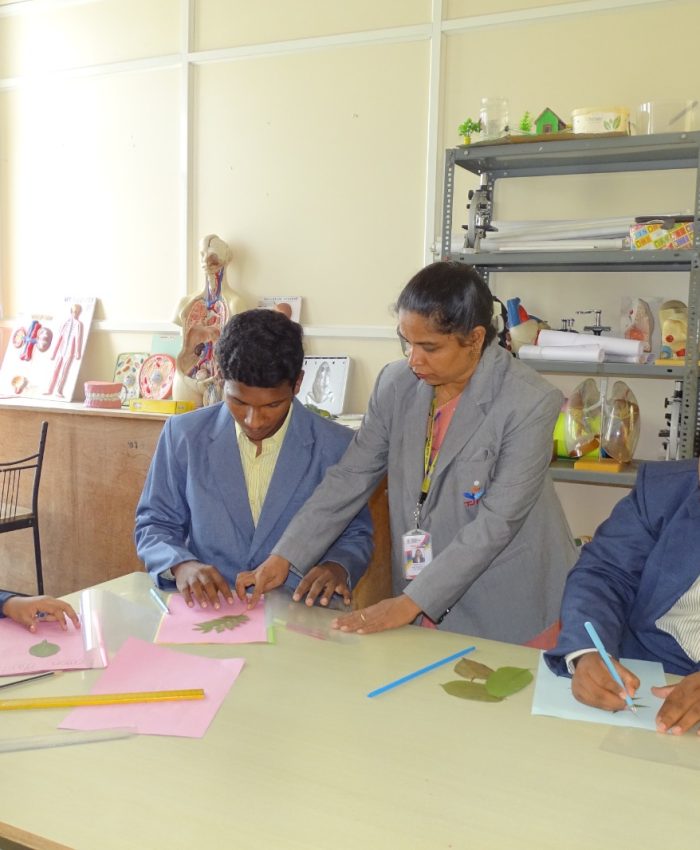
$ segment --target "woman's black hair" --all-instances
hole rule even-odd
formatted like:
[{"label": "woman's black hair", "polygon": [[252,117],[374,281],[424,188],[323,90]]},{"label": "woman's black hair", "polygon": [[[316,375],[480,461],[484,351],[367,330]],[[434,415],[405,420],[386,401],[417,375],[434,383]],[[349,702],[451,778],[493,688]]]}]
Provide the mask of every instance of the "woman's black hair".
[{"label": "woman's black hair", "polygon": [[472,266],[452,261],[439,261],[424,267],[407,283],[397,299],[396,310],[416,313],[430,320],[440,333],[457,335],[465,337],[476,327],[481,326],[485,328],[484,348],[497,335],[493,323],[493,296],[485,282]]},{"label": "woman's black hair", "polygon": [[300,325],[287,318],[283,313],[268,309],[253,309],[234,315],[226,324],[216,344],[215,353],[223,379],[236,381],[251,387],[272,388],[286,382],[294,386],[303,368],[303,331]]}]

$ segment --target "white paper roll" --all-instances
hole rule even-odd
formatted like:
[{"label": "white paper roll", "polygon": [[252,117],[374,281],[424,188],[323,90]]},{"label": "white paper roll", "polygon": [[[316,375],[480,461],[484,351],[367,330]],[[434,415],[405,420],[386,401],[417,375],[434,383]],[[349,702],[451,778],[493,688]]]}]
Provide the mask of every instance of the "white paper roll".
[{"label": "white paper roll", "polygon": [[603,362],[605,353],[600,345],[556,346],[543,346],[525,345],[520,347],[518,354],[521,359],[531,359],[574,362]]},{"label": "white paper roll", "polygon": [[643,342],[610,336],[598,336],[591,334],[564,332],[544,329],[539,332],[537,342],[539,346],[579,346],[596,345],[602,347],[606,353],[622,355],[639,358],[643,355]]}]

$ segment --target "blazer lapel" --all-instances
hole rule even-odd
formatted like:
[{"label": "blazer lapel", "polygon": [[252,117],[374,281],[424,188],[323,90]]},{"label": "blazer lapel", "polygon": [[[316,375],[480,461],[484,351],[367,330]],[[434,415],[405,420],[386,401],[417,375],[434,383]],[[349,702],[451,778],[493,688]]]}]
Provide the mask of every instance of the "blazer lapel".
[{"label": "blazer lapel", "polygon": [[400,431],[400,451],[396,453],[401,459],[401,464],[403,468],[403,478],[406,488],[405,497],[414,507],[419,497],[424,476],[424,461],[428,419],[433,397],[433,387],[420,381],[416,380],[415,392],[409,402],[402,419],[397,426]]},{"label": "blazer lapel", "polygon": [[225,404],[222,405],[213,429],[207,451],[209,466],[213,482],[219,490],[222,500],[233,522],[244,536],[252,539],[254,527],[237,440],[234,421]]},{"label": "blazer lapel", "polygon": [[309,467],[314,442],[308,417],[315,414],[309,414],[295,398],[293,405],[291,418],[275,467],[251,545],[251,554],[264,543],[286,508]]},{"label": "blazer lapel", "polygon": [[495,388],[502,383],[504,369],[494,342],[486,348],[479,364],[469,383],[463,392],[444,439],[433,476],[437,479],[464,449],[480,427],[486,415],[486,411],[492,402]]}]

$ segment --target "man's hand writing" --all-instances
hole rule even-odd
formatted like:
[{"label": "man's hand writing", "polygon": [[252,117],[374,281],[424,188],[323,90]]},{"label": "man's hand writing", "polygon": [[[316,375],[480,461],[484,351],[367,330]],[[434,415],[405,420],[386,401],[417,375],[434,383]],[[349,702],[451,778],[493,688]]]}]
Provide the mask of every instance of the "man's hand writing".
[{"label": "man's hand writing", "polygon": [[[575,672],[572,679],[572,692],[576,699],[585,704],[605,710],[614,711],[624,709],[626,705],[624,695],[621,691],[619,686],[613,679],[604,663],[597,652],[590,652],[579,657],[576,661]],[[629,695],[633,697],[640,683],[638,678],[614,659],[611,659],[619,673]]]}]

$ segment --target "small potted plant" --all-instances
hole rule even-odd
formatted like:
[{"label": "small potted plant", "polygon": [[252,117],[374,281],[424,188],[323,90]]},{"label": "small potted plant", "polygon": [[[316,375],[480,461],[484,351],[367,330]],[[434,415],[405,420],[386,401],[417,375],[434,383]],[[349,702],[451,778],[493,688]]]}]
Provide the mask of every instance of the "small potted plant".
[{"label": "small potted plant", "polygon": [[468,117],[458,128],[458,132],[463,138],[465,146],[471,143],[471,135],[474,133],[478,133],[482,131],[481,120],[475,121]]},{"label": "small potted plant", "polygon": [[524,134],[531,134],[533,126],[533,119],[529,111],[526,111],[520,120],[518,127],[520,131]]}]

